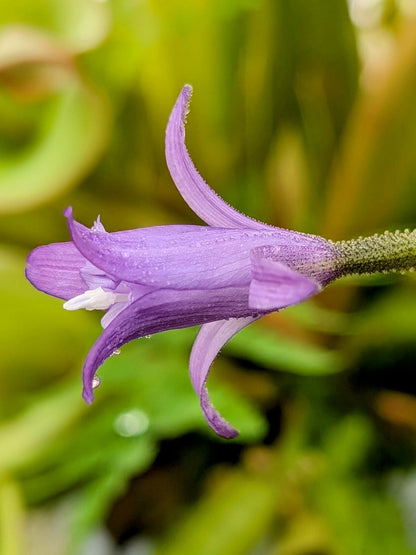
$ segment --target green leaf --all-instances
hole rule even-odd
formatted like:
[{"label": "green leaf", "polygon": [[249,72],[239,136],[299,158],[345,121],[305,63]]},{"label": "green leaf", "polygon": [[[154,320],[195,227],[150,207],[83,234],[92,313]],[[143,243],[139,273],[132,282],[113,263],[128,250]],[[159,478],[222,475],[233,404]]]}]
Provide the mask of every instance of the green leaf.
[{"label": "green leaf", "polygon": [[351,327],[355,332],[351,335],[346,337],[341,347],[350,357],[359,354],[363,348],[374,346],[381,348],[392,345],[402,345],[415,342],[416,336],[416,321],[414,316],[416,312],[416,294],[414,290],[414,284],[410,282],[409,287],[399,287],[387,290],[385,294],[378,297],[367,309],[352,315],[351,322]]},{"label": "green leaf", "polygon": [[109,108],[102,94],[79,84],[71,84],[51,103],[50,116],[44,125],[41,136],[16,157],[0,160],[0,213],[14,212],[30,209],[60,194],[71,187],[75,186],[94,164],[106,144],[109,128]]},{"label": "green leaf", "polygon": [[86,407],[78,396],[74,387],[64,387],[53,393],[48,393],[27,408],[12,419],[3,422],[0,428],[0,451],[2,455],[0,462],[0,474],[13,471],[25,465],[30,464],[49,443],[61,435],[84,412]]},{"label": "green leaf", "polygon": [[315,345],[286,337],[279,336],[277,332],[272,332],[260,324],[249,327],[235,337],[223,351],[236,357],[246,359],[259,366],[274,370],[287,371],[304,375],[319,375],[340,372],[343,368],[342,360],[337,353]]}]

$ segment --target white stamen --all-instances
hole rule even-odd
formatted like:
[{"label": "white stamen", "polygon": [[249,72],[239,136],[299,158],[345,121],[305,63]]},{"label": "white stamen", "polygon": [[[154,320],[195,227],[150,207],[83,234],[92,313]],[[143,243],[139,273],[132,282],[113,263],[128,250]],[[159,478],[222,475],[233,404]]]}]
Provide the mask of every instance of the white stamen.
[{"label": "white stamen", "polygon": [[63,308],[70,311],[81,309],[92,310],[106,310],[116,302],[127,302],[129,299],[129,295],[124,293],[115,293],[111,291],[104,291],[101,286],[98,288],[86,291],[82,294],[74,297],[65,302]]}]

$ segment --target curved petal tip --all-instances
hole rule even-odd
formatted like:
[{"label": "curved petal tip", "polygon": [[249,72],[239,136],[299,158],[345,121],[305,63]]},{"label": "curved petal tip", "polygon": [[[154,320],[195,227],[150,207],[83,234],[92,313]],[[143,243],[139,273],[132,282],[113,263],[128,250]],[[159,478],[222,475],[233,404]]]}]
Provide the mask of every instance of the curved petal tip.
[{"label": "curved petal tip", "polygon": [[185,84],[182,89],[181,92],[181,94],[185,99],[189,104],[193,91],[193,89],[192,85],[188,84]]},{"label": "curved petal tip", "polygon": [[271,227],[265,224],[258,222],[240,213],[229,205],[212,190],[197,171],[190,157],[185,144],[185,122],[189,109],[189,105],[192,92],[192,86],[188,84],[183,86],[170,115],[166,129],[165,148],[166,162],[172,178],[178,190],[190,208],[204,221],[209,225],[215,227],[262,229]]},{"label": "curved petal tip", "polygon": [[239,318],[231,320],[214,321],[203,325],[200,330],[193,346],[190,358],[190,373],[193,386],[200,399],[201,408],[206,419],[212,429],[220,436],[229,439],[236,437],[239,432],[229,424],[219,413],[213,406],[210,401],[206,385],[212,363],[220,350],[230,338],[258,318],[250,316],[245,318]]},{"label": "curved petal tip", "polygon": [[93,390],[93,386],[92,382],[89,384],[84,382],[84,384],[82,396],[86,403],[90,405],[93,402],[94,398]]},{"label": "curved petal tip", "polygon": [[72,206],[68,206],[63,212],[64,217],[68,219],[71,219],[73,216],[73,211]]},{"label": "curved petal tip", "polygon": [[226,439],[231,439],[237,436],[240,433],[226,421],[212,405],[209,399],[207,388],[204,386],[200,394],[200,403],[204,416],[212,429],[215,433],[222,437]]}]

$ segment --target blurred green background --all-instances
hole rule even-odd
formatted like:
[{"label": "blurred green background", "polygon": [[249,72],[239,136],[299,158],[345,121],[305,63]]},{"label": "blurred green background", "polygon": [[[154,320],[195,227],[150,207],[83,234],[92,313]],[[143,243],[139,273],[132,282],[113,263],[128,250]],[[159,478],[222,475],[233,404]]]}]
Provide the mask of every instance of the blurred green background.
[{"label": "blurred green background", "polygon": [[309,302],[270,316],[235,337],[215,363],[209,389],[217,406],[242,434],[230,443],[215,437],[204,421],[187,374],[187,360],[196,329],[167,333],[128,344],[100,370],[102,385],[91,408],[82,402],[80,375],[83,359],[100,331],[99,313],[65,313],[59,301],[35,291],[24,279],[25,256],[36,245],[69,239],[62,211],[71,204],[78,220],[90,226],[99,213],[108,231],[172,223],[200,223],[175,190],[164,162],[164,127],[178,92],[187,81],[195,87],[187,133],[189,150],[199,170],[216,191],[240,210],[266,222],[338,239],[416,225],[416,16],[414,0],[13,0],[0,0],[0,459],[0,553],[4,555],[35,554],[246,555],[403,555],[416,553],[416,389],[413,375],[416,358],[416,290],[414,274],[343,279]]}]

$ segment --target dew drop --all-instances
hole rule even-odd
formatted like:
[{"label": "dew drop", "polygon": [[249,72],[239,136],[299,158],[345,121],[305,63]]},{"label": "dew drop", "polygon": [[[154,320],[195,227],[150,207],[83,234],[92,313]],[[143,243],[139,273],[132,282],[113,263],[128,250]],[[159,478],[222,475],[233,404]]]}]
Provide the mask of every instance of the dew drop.
[{"label": "dew drop", "polygon": [[98,388],[101,384],[101,378],[99,376],[95,375],[92,381],[92,388],[94,389]]},{"label": "dew drop", "polygon": [[121,352],[121,350],[119,349],[117,349],[111,353],[110,357],[116,356],[120,354]]},{"label": "dew drop", "polygon": [[151,339],[152,335],[145,335],[145,339]]}]

